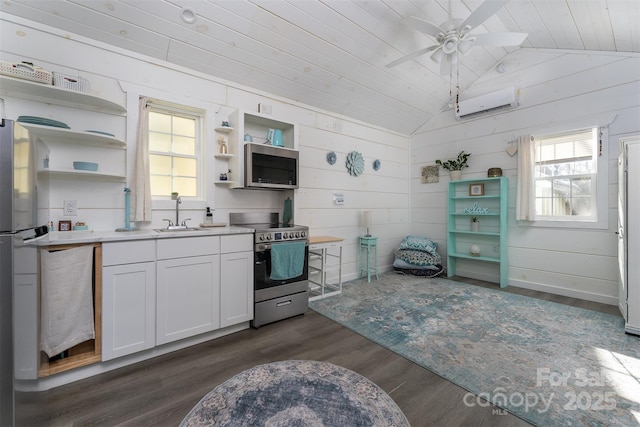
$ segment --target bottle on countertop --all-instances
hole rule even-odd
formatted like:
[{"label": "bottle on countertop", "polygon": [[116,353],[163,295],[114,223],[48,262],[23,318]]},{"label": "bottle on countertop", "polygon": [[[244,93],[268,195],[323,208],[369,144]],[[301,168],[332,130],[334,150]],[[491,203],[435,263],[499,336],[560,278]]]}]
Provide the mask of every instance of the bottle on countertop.
[{"label": "bottle on countertop", "polygon": [[207,206],[206,211],[204,222],[209,224],[212,223],[213,223],[213,215],[210,209],[210,207],[208,207]]}]

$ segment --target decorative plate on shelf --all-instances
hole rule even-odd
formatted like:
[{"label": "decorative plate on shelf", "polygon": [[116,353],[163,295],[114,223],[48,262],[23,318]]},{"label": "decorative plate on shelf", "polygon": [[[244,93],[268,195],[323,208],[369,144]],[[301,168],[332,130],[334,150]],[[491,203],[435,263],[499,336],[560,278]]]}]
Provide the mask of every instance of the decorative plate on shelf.
[{"label": "decorative plate on shelf", "polygon": [[332,152],[327,153],[326,158],[327,163],[331,165],[334,165],[336,162],[337,157],[336,156],[335,152],[332,151]]},{"label": "decorative plate on shelf", "polygon": [[380,169],[381,163],[379,159],[376,159],[373,163],[373,168],[376,172],[377,171]]},{"label": "decorative plate on shelf", "polygon": [[352,151],[347,155],[346,166],[347,169],[352,176],[357,176],[361,174],[364,170],[364,160],[361,154],[356,151]]}]

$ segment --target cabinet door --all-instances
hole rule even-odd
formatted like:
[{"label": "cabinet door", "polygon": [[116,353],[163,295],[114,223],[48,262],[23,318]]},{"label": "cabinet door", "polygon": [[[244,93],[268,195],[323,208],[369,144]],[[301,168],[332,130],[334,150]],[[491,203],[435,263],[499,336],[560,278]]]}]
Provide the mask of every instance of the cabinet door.
[{"label": "cabinet door", "polygon": [[104,361],[152,348],[155,343],[155,262],[146,262],[142,263],[112,266],[103,268],[102,321],[102,357]]},{"label": "cabinet door", "polygon": [[163,344],[217,329],[220,323],[220,299],[219,255],[208,255],[195,257],[163,260],[157,262],[157,319],[156,340],[157,344]]},{"label": "cabinet door", "polygon": [[253,251],[245,251],[247,252],[227,253],[221,255],[221,299],[220,303],[221,309],[221,327],[225,327],[243,322],[248,321],[253,319]]}]

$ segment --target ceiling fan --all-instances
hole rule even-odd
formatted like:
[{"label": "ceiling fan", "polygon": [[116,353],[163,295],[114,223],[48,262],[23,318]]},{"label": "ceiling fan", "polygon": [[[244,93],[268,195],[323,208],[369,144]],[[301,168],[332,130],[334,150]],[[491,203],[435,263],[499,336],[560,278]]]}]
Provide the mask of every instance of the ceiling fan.
[{"label": "ceiling fan", "polygon": [[473,46],[516,46],[521,44],[529,34],[525,33],[489,33],[470,35],[469,32],[493,15],[506,4],[509,0],[486,0],[464,20],[460,19],[453,19],[450,6],[450,19],[439,27],[421,18],[413,16],[406,18],[406,23],[415,29],[425,34],[435,37],[437,44],[416,51],[402,57],[386,65],[386,67],[390,68],[427,53],[432,52],[430,58],[435,62],[441,64],[440,73],[444,76],[452,70],[452,66],[457,63],[459,54],[466,55]]}]

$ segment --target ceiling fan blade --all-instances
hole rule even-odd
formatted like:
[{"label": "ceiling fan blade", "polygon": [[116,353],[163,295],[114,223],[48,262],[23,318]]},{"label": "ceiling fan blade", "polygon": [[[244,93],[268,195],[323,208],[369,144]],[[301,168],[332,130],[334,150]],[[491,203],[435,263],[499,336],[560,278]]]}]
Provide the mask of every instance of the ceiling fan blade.
[{"label": "ceiling fan blade", "polygon": [[406,17],[405,22],[412,27],[417,30],[428,35],[430,35],[437,38],[440,34],[444,35],[446,32],[439,27],[423,19],[413,16],[411,16],[407,18]]},{"label": "ceiling fan blade", "polygon": [[468,32],[485,21],[503,7],[510,0],[487,0],[483,3],[467,17],[460,27],[460,30],[463,34]]},{"label": "ceiling fan blade", "polygon": [[425,48],[419,50],[404,56],[386,65],[387,68],[391,68],[395,66],[425,54],[429,52],[438,48],[440,46],[435,45]]},{"label": "ceiling fan blade", "polygon": [[445,55],[444,51],[440,48],[437,48],[430,57],[430,59],[436,63],[441,63]]},{"label": "ceiling fan blade", "polygon": [[474,45],[481,46],[516,46],[521,45],[528,35],[527,33],[485,33],[481,34],[473,35],[473,38],[475,38]]}]

